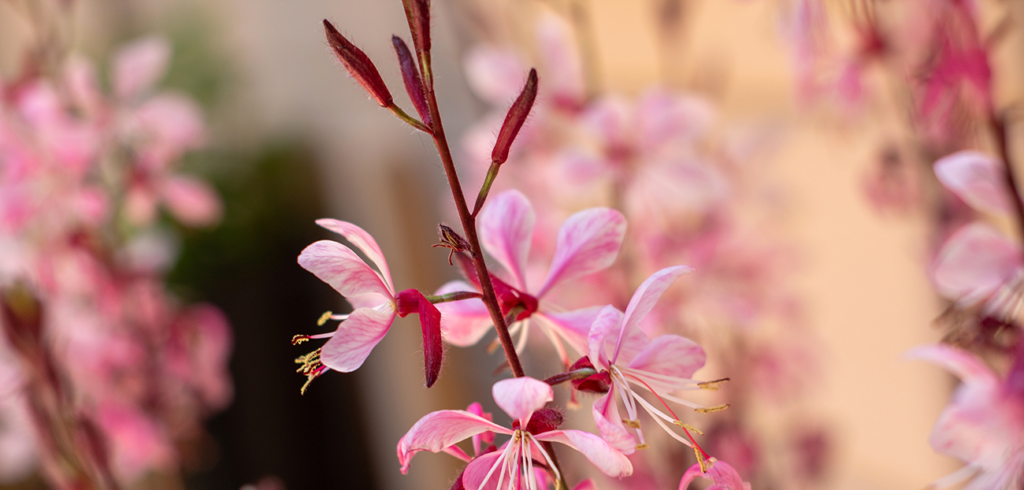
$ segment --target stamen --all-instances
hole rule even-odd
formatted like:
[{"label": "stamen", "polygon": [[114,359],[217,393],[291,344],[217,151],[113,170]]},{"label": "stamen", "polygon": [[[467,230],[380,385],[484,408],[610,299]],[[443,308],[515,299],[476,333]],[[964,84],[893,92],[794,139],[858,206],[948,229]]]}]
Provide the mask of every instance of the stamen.
[{"label": "stamen", "polygon": [[649,444],[645,443],[641,444],[637,444],[635,448],[636,449],[638,450],[649,449]]},{"label": "stamen", "polygon": [[702,389],[712,391],[717,391],[722,383],[730,381],[730,378],[723,378],[716,380],[703,382],[696,384]]},{"label": "stamen", "polygon": [[628,418],[623,418],[623,424],[624,424],[634,429],[640,429],[640,420],[631,420]]},{"label": "stamen", "polygon": [[705,459],[700,450],[696,447],[694,447],[694,451],[699,465],[701,469],[702,473],[707,473],[711,466]]},{"label": "stamen", "polygon": [[694,409],[695,412],[705,414],[723,411],[730,407],[729,403],[705,408],[698,408]]},{"label": "stamen", "polygon": [[[526,432],[527,443],[531,442],[535,444],[544,458],[549,468],[554,470],[556,482],[561,482],[563,478],[559,470],[539,441],[538,441],[530,434]],[[556,483],[556,487],[561,487],[560,483]]]},{"label": "stamen", "polygon": [[291,340],[292,345],[297,345],[312,339],[318,339],[329,338],[335,335],[336,332],[328,332],[328,333],[312,335],[307,335],[301,334],[293,336],[292,341]]},{"label": "stamen", "polygon": [[318,326],[323,326],[327,321],[331,319],[333,312],[328,310],[324,312],[318,320],[317,323]]},{"label": "stamen", "polygon": [[702,431],[691,425],[675,419],[672,423],[682,428],[696,433],[703,436],[704,434]]},{"label": "stamen", "polygon": [[291,341],[291,345],[297,345],[307,341],[311,339],[309,335],[304,335],[300,334],[293,336],[293,337]]},{"label": "stamen", "polygon": [[[641,383],[657,398],[673,417],[675,423],[679,418],[671,409],[658,393],[657,393],[645,382],[641,378],[626,374],[631,378]],[[703,449],[699,446],[686,427],[682,427],[687,437],[693,445],[695,451],[706,455]],[[718,407],[713,407],[710,409],[696,409],[697,411],[704,410],[712,410]],[[644,400],[637,395],[633,394],[638,400]],[[727,405],[723,405],[725,406],[719,410],[723,410],[729,406]],[[656,418],[654,420],[660,424]]]},{"label": "stamen", "polygon": [[307,380],[300,390],[300,394],[304,394],[313,380],[317,378],[330,369],[323,365],[320,358],[321,348],[314,351],[295,359],[295,363],[302,365],[295,371],[307,376]]}]

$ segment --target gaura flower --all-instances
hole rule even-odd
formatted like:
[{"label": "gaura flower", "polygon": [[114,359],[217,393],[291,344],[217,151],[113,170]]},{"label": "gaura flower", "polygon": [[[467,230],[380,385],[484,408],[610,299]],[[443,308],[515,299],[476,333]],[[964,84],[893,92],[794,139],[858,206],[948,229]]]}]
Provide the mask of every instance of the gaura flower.
[{"label": "gaura flower", "polygon": [[[569,357],[562,342],[567,343],[578,353],[585,352],[587,332],[599,309],[595,307],[566,312],[544,300],[545,296],[560,285],[607,268],[616,258],[624,237],[626,225],[625,218],[617,211],[606,208],[595,208],[582,211],[570,216],[559,230],[554,256],[547,278],[539,288],[527,285],[526,268],[536,219],[532,206],[520,191],[511,190],[495,195],[479,216],[479,231],[482,247],[508,271],[508,283],[496,277],[492,281],[503,313],[507,315],[514,309],[518,311],[509,333],[520,335],[516,347],[520,351],[526,343],[531,319],[537,324],[553,344],[564,364],[569,366]],[[444,329],[445,339],[453,345],[464,346],[475,344],[491,327],[490,316],[481,300],[471,300],[438,305],[446,319]],[[471,285],[463,281],[453,281],[443,286],[436,294],[445,294],[450,292],[479,290],[478,278],[473,268],[463,267],[465,273],[476,285]]]},{"label": "gaura flower", "polygon": [[296,335],[291,342],[296,344],[312,339],[329,339],[322,347],[295,360],[301,366],[298,371],[308,377],[301,391],[306,390],[311,381],[331,369],[342,372],[350,372],[359,368],[373,349],[385,336],[397,315],[403,317],[411,313],[419,313],[423,332],[427,387],[432,386],[439,372],[443,353],[441,341],[441,313],[421,292],[411,289],[396,293],[387,263],[378,245],[371,235],[354,224],[332,219],[319,219],[317,224],[344,237],[370,260],[376,270],[366,263],[351,249],[335,241],[321,240],[306,247],[298,258],[298,263],[340,293],[355,308],[350,314],[332,314],[328,312],[321,317],[320,325],[329,320],[338,320],[342,322],[336,331],[317,335]]},{"label": "gaura flower", "polygon": [[[981,222],[973,222],[959,229],[948,238],[938,253],[933,266],[932,279],[938,292],[945,297],[956,301],[961,308],[983,303],[983,314],[1010,317],[1014,315],[1020,304],[1024,274],[1021,249],[1018,245],[990,226]],[[944,186],[977,211],[1002,214],[1013,209],[1013,197],[1006,189],[1006,175],[1001,163],[995,158],[977,151],[961,151],[939,159],[934,166],[936,176]]]},{"label": "gaura flower", "polygon": [[687,490],[690,484],[695,478],[699,477],[713,481],[713,484],[704,490],[751,490],[750,483],[743,482],[736,470],[729,465],[723,462],[712,459],[707,462],[712,466],[704,472],[700,464],[693,464],[684,474],[677,489],[682,490]]},{"label": "gaura flower", "polygon": [[[676,390],[715,389],[718,382],[703,383],[689,378],[705,364],[706,355],[703,349],[691,340],[677,335],[667,334],[651,339],[638,327],[639,322],[649,313],[666,289],[681,275],[692,270],[687,266],[675,266],[658,271],[642,283],[631,299],[624,314],[612,306],[604,306],[591,328],[589,336],[590,360],[599,374],[609,386],[609,392],[594,402],[592,409],[595,420],[603,438],[624,454],[632,454],[635,450],[647,447],[640,427],[637,406],[642,406],[669,435],[694,449],[701,464],[707,456],[693,440],[689,433],[693,428],[679,420],[666,401],[683,404],[703,413],[725,409],[728,405],[707,408],[667,394]],[[634,391],[631,385],[642,387],[657,397],[668,413],[663,412]],[[621,397],[629,419],[620,418],[615,397]],[[686,434],[686,439],[670,429],[665,422],[680,426]],[[635,431],[636,438],[627,430],[627,426]]]},{"label": "gaura flower", "polygon": [[511,429],[500,426],[481,416],[467,411],[451,410],[433,412],[420,419],[398,443],[397,452],[404,474],[415,453],[424,450],[435,452],[444,451],[455,443],[478,434],[490,432],[512,436],[510,440],[496,451],[478,456],[467,465],[462,477],[462,483],[467,490],[538,488],[534,475],[535,463],[545,466],[561,478],[542,442],[559,442],[579,451],[607,475],[614,477],[628,476],[632,471],[632,465],[626,457],[596,435],[576,430],[561,430],[536,415],[553,397],[553,390],[547,383],[528,377],[501,380],[492,387],[492,394],[497,404],[515,420]]},{"label": "gaura flower", "polygon": [[928,361],[942,366],[960,378],[963,384],[956,390],[950,403],[940,416],[930,436],[930,445],[938,452],[960,459],[967,464],[964,468],[934,482],[931,487],[939,489],[949,487],[973,477],[964,490],[982,490],[1018,488],[1024,464],[1024,401],[1019,384],[1012,381],[1019,375],[1021,359],[1017,359],[1009,377],[1005,380],[998,377],[979,359],[964,351],[944,345],[932,345],[915,348],[908,353],[908,357]]}]

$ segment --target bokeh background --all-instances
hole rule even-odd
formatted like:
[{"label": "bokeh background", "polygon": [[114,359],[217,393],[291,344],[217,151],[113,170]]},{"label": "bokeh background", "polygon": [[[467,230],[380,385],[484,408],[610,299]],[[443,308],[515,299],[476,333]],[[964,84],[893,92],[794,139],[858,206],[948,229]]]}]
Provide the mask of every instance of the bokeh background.
[{"label": "bokeh background", "polygon": [[[228,314],[236,340],[230,368],[236,388],[232,405],[207,421],[211,438],[200,461],[186,469],[185,489],[237,488],[258,482],[294,489],[331,488],[428,489],[450,481],[458,472],[455,460],[443,455],[421,455],[407,476],[399,473],[394,444],[419,417],[430,411],[490,401],[489,386],[502,358],[483,349],[449,349],[441,381],[429,391],[422,384],[419,329],[414,318],[401,319],[357,373],[323,375],[303,397],[293,359],[306,351],[289,343],[292,334],[311,332],[322,311],[345,308],[337,295],[294,261],[306,244],[329,235],[314,225],[314,218],[332,217],[358,223],[379,240],[398,284],[430,291],[457,275],[435,244],[437,223],[446,219],[446,181],[429,139],[413,132],[373,103],[333,58],[323,38],[321,19],[329,19],[373,58],[405,107],[411,107],[400,89],[389,35],[407,31],[400,1],[367,0],[278,2],[262,0],[85,0],[74,6],[73,49],[104,63],[115,46],[144,34],[159,33],[171,40],[175,54],[165,86],[192,94],[204,107],[211,132],[207,149],[188,155],[185,166],[213,181],[225,203],[224,219],[217,228],[183,232],[179,260],[169,276],[172,290],[183,298],[213,302]],[[772,205],[767,242],[782,244],[792,253],[785,279],[816,339],[813,382],[802,402],[769,405],[758,418],[764,433],[781,440],[791,436],[778,420],[795,416],[829,428],[827,473],[816,487],[840,490],[920,488],[959,467],[956,461],[933,453],[927,436],[956,382],[940,370],[901,357],[912,346],[938,341],[944,334],[934,322],[946,306],[929,285],[927,264],[934,246],[931,219],[927,212],[879,213],[865,196],[863,182],[888,144],[912,139],[904,111],[884,73],[867,75],[880,90],[857,109],[808,101],[801,95],[785,33],[784,2],[774,0],[692,1],[652,0],[434,0],[435,66],[439,99],[449,133],[456,140],[490,109],[466,84],[463,61],[468,50],[482,42],[533,50],[530,26],[539,15],[554,12],[589,38],[586,65],[596,90],[634,97],[653,85],[700,94],[715,102],[721,124],[754,129],[768,142],[749,167],[771,190],[741,212],[761,220],[765,203]],[[994,49],[996,100],[1011,101],[1020,95],[1024,39],[1016,28]],[[0,2],[0,75],[13,76],[33,32],[9,2]],[[1017,2],[980,2],[981,25],[994,26],[1007,11],[1020,26],[1024,11]],[[847,2],[828,3],[828,15],[841,20],[850,10]],[[853,36],[835,21],[840,45]],[[11,488],[42,488],[35,479]],[[527,358],[528,366],[544,366],[544,360]]]}]

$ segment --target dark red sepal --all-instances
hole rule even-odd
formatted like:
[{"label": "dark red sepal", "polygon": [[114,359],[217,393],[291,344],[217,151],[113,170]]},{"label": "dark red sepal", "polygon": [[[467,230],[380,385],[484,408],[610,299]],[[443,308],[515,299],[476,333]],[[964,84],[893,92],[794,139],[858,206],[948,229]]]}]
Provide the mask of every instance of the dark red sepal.
[{"label": "dark red sepal", "polygon": [[[606,371],[603,371],[583,379],[578,379],[570,380],[573,388],[580,391],[603,394],[609,392],[610,377]],[[582,369],[596,369],[587,356],[583,356],[568,369],[571,371]]]},{"label": "dark red sepal", "polygon": [[397,311],[398,316],[403,317],[412,313],[418,313],[422,330],[425,367],[426,387],[431,387],[436,381],[439,375],[443,359],[443,346],[441,332],[441,313],[421,292],[412,289],[399,292],[396,297]]},{"label": "dark red sepal", "polygon": [[338,32],[329,21],[324,19],[323,23],[328,42],[337,57],[356,81],[383,107],[390,107],[393,103],[393,98],[374,64],[367,55]]}]

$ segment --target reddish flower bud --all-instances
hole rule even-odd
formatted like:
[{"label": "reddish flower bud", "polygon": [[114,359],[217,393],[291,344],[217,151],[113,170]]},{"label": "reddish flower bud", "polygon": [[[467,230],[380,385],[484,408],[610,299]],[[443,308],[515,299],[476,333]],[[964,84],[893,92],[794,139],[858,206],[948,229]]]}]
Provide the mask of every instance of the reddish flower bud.
[{"label": "reddish flower bud", "polygon": [[412,35],[414,44],[419,52],[425,53],[429,54],[431,47],[430,24],[430,0],[403,0],[403,4],[405,9],[410,31]]},{"label": "reddish flower bud", "polygon": [[[607,372],[601,372],[582,379],[575,379],[571,381],[572,386],[579,391],[598,393],[607,393],[609,389],[610,378]],[[575,362],[568,370],[571,371],[582,369],[595,369],[592,363],[586,355]]]},{"label": "reddish flower bud", "polygon": [[492,162],[502,164],[507,160],[510,148],[527,118],[536,98],[538,87],[538,80],[536,70],[531,68],[525,87],[511,107],[508,112],[499,133],[496,143],[492,152]]},{"label": "reddish flower bud", "polygon": [[406,43],[399,36],[393,36],[392,41],[397,55],[399,59],[404,84],[407,92],[417,112],[420,116],[423,123],[429,127],[431,124],[431,119],[424,91],[421,77],[416,64]]},{"label": "reddish flower bud", "polygon": [[443,348],[441,332],[441,313],[421,292],[412,289],[399,292],[396,296],[397,310],[398,316],[403,317],[411,313],[419,313],[423,340],[423,346],[425,366],[426,386],[431,387],[438,378],[443,358]]},{"label": "reddish flower bud", "polygon": [[539,434],[557,429],[564,423],[564,416],[562,412],[558,410],[550,408],[543,408],[534,412],[527,426],[526,430],[532,434]]},{"label": "reddish flower bud", "polygon": [[352,77],[383,107],[390,107],[393,103],[392,96],[375,66],[366,54],[338,32],[330,22],[324,19],[323,23],[328,42],[338,58]]}]

